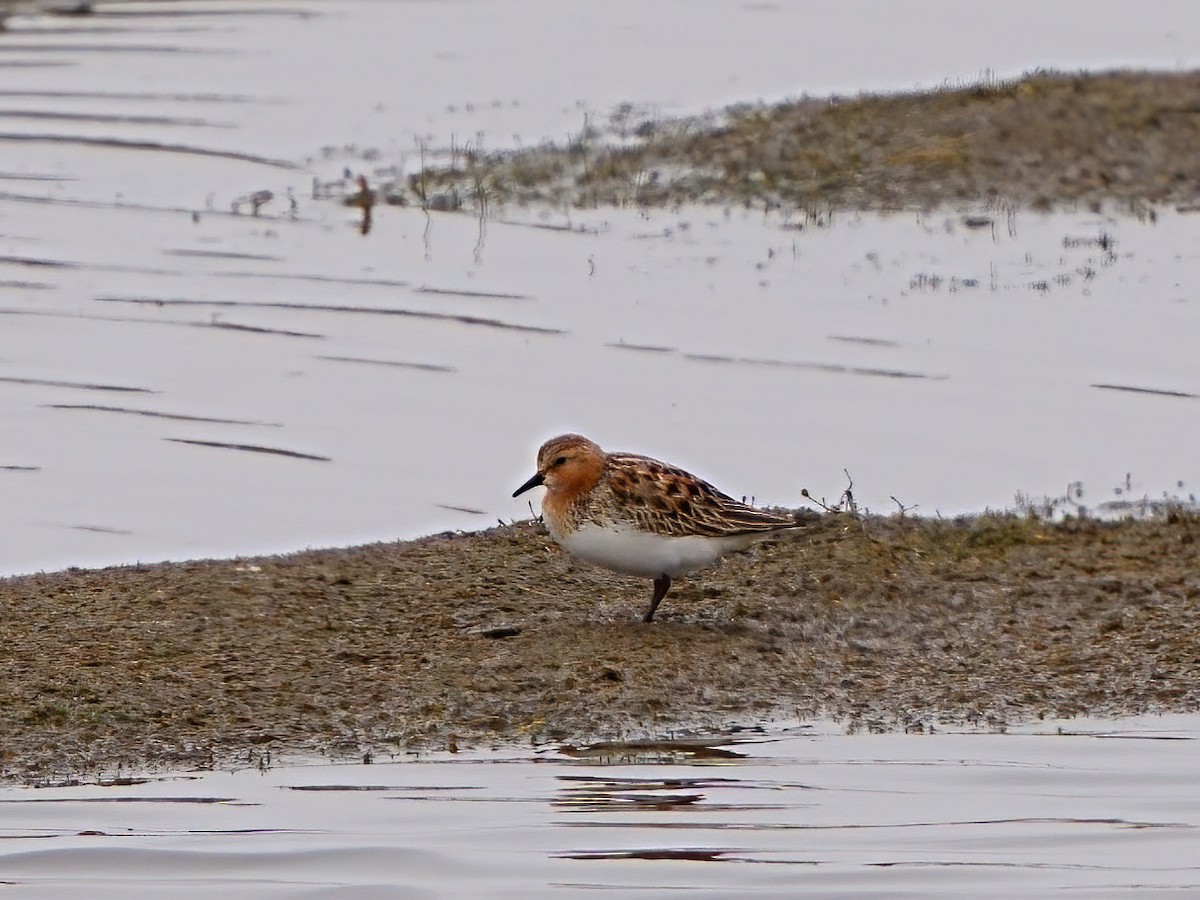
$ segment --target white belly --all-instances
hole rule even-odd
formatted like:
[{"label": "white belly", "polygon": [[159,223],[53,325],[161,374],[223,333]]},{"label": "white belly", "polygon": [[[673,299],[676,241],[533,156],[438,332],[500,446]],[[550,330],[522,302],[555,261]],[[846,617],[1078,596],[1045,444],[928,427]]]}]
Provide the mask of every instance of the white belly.
[{"label": "white belly", "polygon": [[665,574],[672,577],[707,566],[729,551],[745,548],[754,540],[754,536],[714,537],[690,536],[671,537],[630,529],[611,529],[588,524],[568,535],[560,535],[551,530],[552,537],[572,555],[617,572],[656,579]]}]

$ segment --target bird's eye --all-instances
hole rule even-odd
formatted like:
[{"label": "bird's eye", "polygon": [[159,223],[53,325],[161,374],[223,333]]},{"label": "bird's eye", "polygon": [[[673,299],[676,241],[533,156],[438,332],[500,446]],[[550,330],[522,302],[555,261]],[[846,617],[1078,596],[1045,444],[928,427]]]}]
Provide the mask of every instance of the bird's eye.
[{"label": "bird's eye", "polygon": [[563,465],[567,460],[565,456],[558,456],[554,461],[552,465],[557,466]]}]

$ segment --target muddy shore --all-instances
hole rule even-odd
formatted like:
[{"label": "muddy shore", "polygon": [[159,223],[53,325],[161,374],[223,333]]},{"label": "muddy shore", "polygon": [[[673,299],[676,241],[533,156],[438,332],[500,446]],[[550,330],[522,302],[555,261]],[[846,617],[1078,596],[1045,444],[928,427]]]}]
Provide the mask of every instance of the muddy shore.
[{"label": "muddy shore", "polygon": [[1050,208],[1106,205],[1147,215],[1156,204],[1192,209],[1200,203],[1200,118],[1200,72],[1119,71],[1095,74],[1037,72],[1017,80],[993,80],[935,91],[843,97],[805,97],[776,105],[746,104],[697,118],[665,119],[627,107],[614,111],[607,121],[594,121],[568,141],[495,154],[471,145],[440,159],[417,174],[378,185],[389,201],[446,209],[490,210],[505,204],[587,208],[606,205],[667,206],[690,202],[770,208],[820,214],[837,209],[927,209],[941,205]]},{"label": "muddy shore", "polygon": [[651,625],[641,623],[650,585],[573,562],[532,521],[475,533],[282,556],[59,572],[0,580],[0,777],[24,781],[164,766],[219,766],[314,756],[384,759],[421,749],[638,738],[785,717],[834,716],[851,728],[920,730],[967,722],[992,727],[1043,716],[1115,715],[1200,708],[1200,515],[1174,511],[1148,521],[1048,523],[1030,516],[990,515],[955,521],[823,515],[786,540],[766,543],[678,584]]}]

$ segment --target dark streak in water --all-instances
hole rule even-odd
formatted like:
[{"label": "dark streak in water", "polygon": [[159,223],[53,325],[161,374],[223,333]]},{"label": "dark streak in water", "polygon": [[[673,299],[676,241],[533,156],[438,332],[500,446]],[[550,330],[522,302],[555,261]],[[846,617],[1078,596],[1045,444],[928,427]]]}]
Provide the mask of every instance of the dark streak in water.
[{"label": "dark streak in water", "polygon": [[41,471],[41,466],[9,465],[0,465],[0,471],[31,472]]},{"label": "dark streak in water", "polygon": [[1111,867],[1099,864],[1024,862],[995,861],[985,860],[934,860],[912,860],[873,862],[865,862],[866,866],[882,868],[898,868],[905,867],[924,868],[928,867],[937,868],[995,868],[1041,870],[1064,870],[1105,871]]},{"label": "dark streak in water", "polygon": [[499,292],[491,292],[425,287],[416,288],[417,293],[484,299],[512,299],[525,300],[530,299],[528,295]]},{"label": "dark streak in water", "polygon": [[442,365],[366,358],[339,356],[316,356],[317,359],[329,361],[361,364],[435,372],[450,373],[457,371],[454,367]]},{"label": "dark streak in water", "polygon": [[215,123],[208,120],[162,116],[122,115],[71,113],[44,111],[0,110],[0,118],[10,119],[43,120],[113,124],[164,126],[208,127],[232,128],[236,126],[229,123]]},{"label": "dark streak in water", "polygon": [[[8,192],[0,192],[0,201],[16,202],[90,209],[112,210],[161,213],[176,213],[188,216],[202,214],[207,217],[243,218],[243,214],[230,210],[217,210],[162,206],[121,201],[100,201],[42,195],[33,195]],[[132,271],[142,271],[152,274],[163,274],[176,275],[181,273],[171,271],[128,269]],[[87,266],[91,268],[106,269],[101,266]]]},{"label": "dark streak in water", "polygon": [[849,336],[829,335],[827,339],[841,342],[883,347],[896,347],[900,346],[898,342],[890,340],[872,338]]},{"label": "dark streak in water", "polygon": [[162,18],[179,18],[224,17],[237,15],[255,17],[272,17],[306,19],[315,17],[320,14],[300,8],[287,8],[253,7],[239,8],[236,4],[223,5],[218,9],[142,9],[114,10],[105,8],[89,9],[86,14],[93,19],[109,18],[113,19],[124,18],[139,19]]},{"label": "dark streak in water", "polygon": [[105,526],[81,524],[68,526],[73,530],[97,533],[120,535],[131,535],[135,533],[131,530],[121,529]]},{"label": "dark streak in water", "polygon": [[258,98],[247,95],[237,95],[202,93],[111,92],[107,91],[24,90],[13,89],[0,89],[0,97],[43,99],[119,100],[124,101],[226,103],[264,103],[279,104],[285,101]]},{"label": "dark streak in water", "polygon": [[182,299],[170,299],[98,297],[97,302],[155,305],[262,308],[391,316],[396,316],[454,322],[529,333],[550,334],[566,334],[563,330],[537,326],[521,325],[483,317],[434,312],[391,307],[371,307],[325,304],[302,304],[277,301],[209,301]]},{"label": "dark streak in water", "polygon": [[260,278],[303,281],[310,282],[345,284],[405,288],[412,286],[410,282],[390,279],[354,278],[337,277],[313,274],[294,274],[261,272],[219,272],[213,273],[219,277],[240,278]]},{"label": "dark streak in water", "polygon": [[67,410],[79,410],[107,412],[165,419],[179,421],[270,427],[282,427],[282,423],[249,420],[208,417],[169,413],[158,411],[89,404],[43,404],[44,408]]},{"label": "dark streak in water", "polygon": [[561,796],[551,801],[551,805],[575,812],[674,811],[702,808],[706,812],[717,810],[759,810],[780,808],[781,804],[721,804],[707,803],[700,807],[706,796],[703,790],[730,787],[775,791],[783,787],[810,790],[814,789],[807,785],[775,782],[749,781],[733,778],[607,778],[567,775],[556,777],[565,783]]},{"label": "dark streak in water", "polygon": [[483,790],[480,786],[463,785],[367,785],[328,784],[324,785],[280,785],[281,789],[296,791],[313,792],[351,792],[355,791],[422,792]]},{"label": "dark streak in water", "polygon": [[35,143],[52,143],[134,150],[143,150],[229,159],[296,171],[297,166],[292,162],[259,156],[254,154],[145,140],[93,137],[59,134],[33,134],[5,132],[0,134],[0,141]]},{"label": "dark streak in water", "polygon": [[1053,733],[1058,736],[1085,737],[1099,739],[1143,740],[1156,741],[1189,741],[1197,739],[1189,735],[1129,732],[1099,732],[1073,731],[1061,728]]},{"label": "dark streak in water", "polygon": [[6,288],[26,290],[48,290],[53,289],[57,286],[49,283],[18,280],[0,280],[0,288]]},{"label": "dark streak in water", "polygon": [[565,782],[568,790],[574,790],[578,786],[586,786],[589,790],[654,791],[685,788],[695,790],[736,787],[740,789],[756,789],[774,791],[784,788],[819,790],[811,785],[788,781],[751,780],[733,777],[688,776],[674,777],[630,777],[563,774],[554,776],[557,781]]},{"label": "dark streak in water", "polygon": [[[1007,828],[1016,825],[1090,825],[1111,826],[1116,828],[1143,829],[1195,830],[1197,826],[1184,822],[1157,822],[1117,818],[1025,817],[1019,818],[965,820],[935,820],[906,822],[818,824],[769,822],[759,823],[742,822],[736,826],[739,831],[858,831],[960,828],[974,826],[998,826]],[[707,830],[713,827],[711,822],[678,820],[653,822],[608,819],[603,821],[564,821],[560,824],[575,828],[662,828],[674,830]],[[733,809],[743,808],[756,809],[771,808],[758,806],[729,806],[724,808]],[[705,806],[705,810],[722,808]]]},{"label": "dark streak in water", "polygon": [[508,226],[586,235],[593,235],[601,233],[601,229],[588,227],[583,225],[573,225],[565,223],[557,224],[551,223],[524,222],[501,219],[499,223]]},{"label": "dark streak in water", "polygon": [[0,62],[0,68],[40,68],[63,67],[76,64],[63,61],[31,60],[4,60]]},{"label": "dark streak in water", "polygon": [[0,308],[0,315],[72,319],[101,322],[143,324],[163,326],[225,330],[229,331],[323,340],[327,337],[319,333],[303,332],[219,321],[198,322],[192,321],[179,321],[129,316],[107,316],[35,310],[21,310]]},{"label": "dark streak in water", "polygon": [[180,248],[178,249],[167,249],[162,252],[167,255],[203,258],[249,260],[275,262],[286,262],[285,258],[278,256],[227,251]]},{"label": "dark streak in water", "polygon": [[[744,856],[734,857],[733,853],[743,854],[756,852],[743,850],[700,848],[647,848],[627,850],[576,851],[553,854],[557,858],[579,860],[673,860],[711,862],[734,861],[748,861]],[[816,861],[805,861],[805,864],[816,865]]]},{"label": "dark streak in water", "polygon": [[175,45],[153,44],[95,44],[73,43],[66,44],[38,43],[4,44],[0,42],[0,53],[61,53],[73,55],[83,53],[107,53],[122,54],[127,53],[209,55],[233,55],[231,51],[227,51],[202,48],[191,48]]},{"label": "dark streak in water", "polygon": [[0,799],[0,803],[7,804],[48,803],[172,803],[195,804],[218,804],[235,802],[236,798],[223,797],[159,796],[119,796],[115,797],[60,797],[5,799]]},{"label": "dark streak in water", "polygon": [[905,379],[946,380],[947,376],[937,376],[899,370],[794,361],[748,358],[736,358],[728,356],[704,354],[683,354],[686,359],[703,362],[736,363],[748,365],[811,370],[839,374],[848,374]]},{"label": "dark streak in water", "polygon": [[[38,268],[82,269],[86,270],[172,276],[181,274],[177,271],[142,267],[126,266],[106,264],[87,264],[74,261],[19,256],[1,255],[0,260],[0,265],[9,265]],[[11,199],[11,195],[0,193],[0,200]]]},{"label": "dark streak in water", "polygon": [[259,445],[232,443],[216,441],[178,438],[162,438],[166,441],[199,446],[275,455],[315,461],[333,461],[330,457],[311,454],[279,448],[268,447]]},{"label": "dark streak in water", "polygon": [[460,512],[473,515],[486,515],[485,511],[479,509],[439,503],[434,505],[439,508],[451,511]]},{"label": "dark streak in water", "polygon": [[11,181],[46,182],[56,183],[73,182],[79,180],[71,176],[67,176],[51,174],[27,173],[0,172],[0,180]]},{"label": "dark streak in water", "polygon": [[1200,396],[1196,394],[1182,391],[1148,388],[1111,384],[1091,384],[1092,387],[1100,389],[1145,394],[1170,397],[1194,399]]},{"label": "dark streak in water", "polygon": [[[5,255],[0,255],[0,264],[40,268],[78,268],[80,264],[67,261]],[[1,195],[0,199],[4,199]]]},{"label": "dark streak in water", "polygon": [[138,393],[148,394],[157,392],[153,390],[136,387],[60,381],[55,380],[0,376],[0,383],[5,383],[25,385],[111,392]]},{"label": "dark streak in water", "polygon": [[[565,808],[572,812],[663,811],[675,811],[699,804],[706,798],[704,794],[620,794],[609,791],[591,793],[580,791],[569,796],[551,801],[551,806]],[[738,805],[738,810],[744,810],[748,806]],[[705,811],[710,811],[715,807],[705,806]],[[715,808],[729,809],[728,805]]]},{"label": "dark streak in water", "polygon": [[[61,38],[67,36],[83,35],[89,37],[117,35],[139,35],[143,33],[129,26],[99,26],[95,25],[75,26],[56,23],[49,25],[41,25],[42,18],[25,22],[18,33],[23,39],[48,37]],[[46,11],[52,16],[70,16],[81,12],[78,8],[67,9],[61,6],[55,6]],[[169,29],[159,32],[176,34],[200,31],[198,27]],[[66,0],[85,6],[91,0]],[[53,0],[42,0],[42,7],[47,6]],[[15,0],[3,0],[11,4]]]},{"label": "dark streak in water", "polygon": [[325,339],[325,336],[317,333],[303,332],[225,322],[216,321],[207,323],[178,323],[196,327],[203,327],[235,331],[282,336],[315,339]]},{"label": "dark streak in water", "polygon": [[[325,834],[325,830],[284,828],[259,827],[253,828],[206,829],[186,829],[172,830],[160,829],[150,830],[125,828],[112,832],[91,829],[78,832],[77,836],[87,836],[137,838],[185,835],[220,836],[259,835],[306,835]],[[21,835],[22,838],[60,837],[60,834],[47,834],[45,835]]]},{"label": "dark streak in water", "polygon": [[669,353],[676,352],[676,348],[664,346],[627,343],[623,341],[619,341],[614,343],[607,343],[605,346],[616,349],[620,349],[646,352],[663,353]]}]

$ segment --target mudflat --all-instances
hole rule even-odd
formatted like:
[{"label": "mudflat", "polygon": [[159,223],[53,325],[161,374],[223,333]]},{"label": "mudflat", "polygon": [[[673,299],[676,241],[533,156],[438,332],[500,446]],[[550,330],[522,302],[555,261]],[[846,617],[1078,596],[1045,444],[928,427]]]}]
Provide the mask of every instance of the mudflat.
[{"label": "mudflat", "polygon": [[854,729],[935,729],[949,723],[1003,724],[1043,716],[1115,715],[1200,708],[1200,515],[1176,509],[1141,520],[1049,522],[1031,515],[984,515],[954,520],[809,514],[808,526],[678,582],[651,625],[642,623],[650,585],[578,563],[556,547],[536,521],[412,541],[255,558],[69,571],[0,579],[0,776],[24,781],[164,766],[210,766],[314,756],[386,758],[418,749],[635,738],[793,717],[832,716]]},{"label": "mudflat", "polygon": [[1149,215],[1156,204],[1195,209],[1200,202],[1200,117],[1196,113],[1200,72],[1115,71],[1103,73],[1036,72],[1020,79],[982,82],[934,91],[837,97],[804,97],[778,105],[744,104],[702,118],[662,120],[622,109],[567,142],[498,153],[463,152],[447,166],[430,167],[387,188],[395,202],[423,203],[433,208],[490,207],[497,203],[666,206],[694,202],[823,213],[839,209],[923,209],[943,205],[1046,209],[1066,206],[1108,204]]}]

